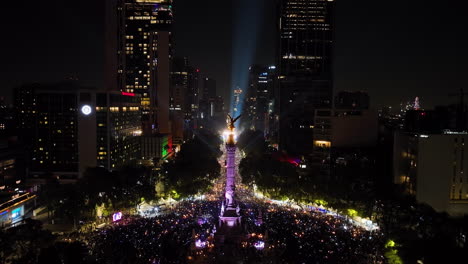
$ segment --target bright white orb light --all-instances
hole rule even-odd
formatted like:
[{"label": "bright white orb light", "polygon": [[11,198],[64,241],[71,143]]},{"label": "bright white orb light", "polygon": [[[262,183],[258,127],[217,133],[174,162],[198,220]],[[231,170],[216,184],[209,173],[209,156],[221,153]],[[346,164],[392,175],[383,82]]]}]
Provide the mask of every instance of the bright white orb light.
[{"label": "bright white orb light", "polygon": [[87,105],[83,105],[81,109],[81,111],[84,115],[88,115],[91,114],[92,111],[91,106]]}]

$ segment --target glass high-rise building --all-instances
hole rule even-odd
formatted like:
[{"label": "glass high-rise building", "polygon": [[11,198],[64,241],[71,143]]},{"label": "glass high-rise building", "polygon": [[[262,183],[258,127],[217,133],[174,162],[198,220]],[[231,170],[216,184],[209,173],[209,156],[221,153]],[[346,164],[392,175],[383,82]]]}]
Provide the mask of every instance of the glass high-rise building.
[{"label": "glass high-rise building", "polygon": [[255,130],[261,130],[269,140],[270,138],[270,125],[274,125],[269,121],[272,121],[274,117],[274,93],[276,81],[276,66],[268,66],[252,65],[249,70],[249,86],[246,92],[243,108],[243,117],[242,122],[248,127]]},{"label": "glass high-rise building", "polygon": [[311,154],[313,149],[313,142],[314,114],[316,109],[332,107],[333,87],[332,61],[333,47],[333,0],[280,0],[279,24],[279,48],[278,52],[279,72],[279,91],[278,95],[280,109],[279,132],[280,148],[294,154]]},{"label": "glass high-rise building", "polygon": [[106,39],[107,59],[106,70],[107,74],[106,83],[108,89],[140,94],[141,98],[143,133],[147,135],[155,133],[169,133],[169,104],[170,64],[172,53],[172,25],[173,21],[172,0],[108,0],[107,11],[107,20]]},{"label": "glass high-rise building", "polygon": [[320,76],[323,78],[330,78],[331,76],[333,35],[332,30],[332,16],[333,0],[282,0],[280,19],[280,57],[281,74],[285,76],[296,74]]}]

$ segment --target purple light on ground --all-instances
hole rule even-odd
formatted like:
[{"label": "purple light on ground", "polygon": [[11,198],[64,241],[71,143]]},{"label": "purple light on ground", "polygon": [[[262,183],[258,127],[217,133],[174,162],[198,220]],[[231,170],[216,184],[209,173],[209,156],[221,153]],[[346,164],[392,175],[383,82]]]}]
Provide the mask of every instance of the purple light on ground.
[{"label": "purple light on ground", "polygon": [[204,241],[202,241],[199,239],[195,241],[195,244],[196,248],[205,248],[206,246],[206,242]]},{"label": "purple light on ground", "polygon": [[205,224],[207,222],[206,219],[205,219],[201,217],[199,217],[198,220],[198,224],[201,225]]},{"label": "purple light on ground", "polygon": [[118,213],[114,213],[113,216],[113,222],[114,222],[118,221],[122,219],[122,213],[120,212],[116,212]]},{"label": "purple light on ground", "polygon": [[265,245],[266,244],[262,241],[258,241],[254,243],[254,247],[258,250],[263,250]]}]

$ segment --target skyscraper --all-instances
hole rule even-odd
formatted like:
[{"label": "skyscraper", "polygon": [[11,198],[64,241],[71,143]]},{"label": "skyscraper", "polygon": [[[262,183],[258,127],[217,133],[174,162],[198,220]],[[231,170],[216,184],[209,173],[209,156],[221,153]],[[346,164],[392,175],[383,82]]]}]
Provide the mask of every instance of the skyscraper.
[{"label": "skyscraper", "polygon": [[143,133],[147,135],[158,133],[170,133],[169,118],[169,106],[170,64],[172,53],[172,38],[171,33],[173,20],[172,9],[172,0],[108,0],[107,11],[106,47],[107,51],[106,64],[106,83],[107,89],[140,94],[141,98]]},{"label": "skyscraper", "polygon": [[274,118],[275,88],[276,80],[277,78],[275,66],[265,66],[255,65],[250,67],[249,74],[249,84],[244,101],[243,110],[243,117],[242,121],[246,127],[263,131],[266,136],[268,136],[272,119]]},{"label": "skyscraper", "polygon": [[331,78],[332,50],[332,42],[333,38],[332,29],[332,14],[333,0],[282,0],[279,26],[280,26],[280,57],[281,74],[287,76],[300,74],[303,75],[311,75],[316,77]]},{"label": "skyscraper", "polygon": [[[332,9],[334,4],[332,0],[281,0],[279,19],[279,55],[278,53],[280,88],[280,147],[292,153],[303,154],[308,154],[312,152],[313,141],[312,143],[315,109],[331,107],[333,94],[332,63],[333,35]],[[293,138],[287,135],[294,135]]]},{"label": "skyscraper", "polygon": [[212,99],[216,97],[216,80],[207,77],[203,79],[203,98],[204,100],[208,100]]},{"label": "skyscraper", "polygon": [[170,101],[170,110],[171,130],[173,139],[173,143],[182,144],[184,137],[184,128],[186,108],[187,93],[189,92],[189,88],[188,59],[185,57],[181,58],[175,58],[172,63],[171,78]]},{"label": "skyscraper", "polygon": [[233,110],[233,115],[240,115],[242,105],[241,104],[241,99],[240,99],[243,92],[243,91],[238,85],[234,91],[234,95]]},{"label": "skyscraper", "polygon": [[204,77],[202,81],[202,98],[199,102],[200,122],[201,120],[200,126],[205,126],[205,127],[209,126],[213,127],[215,125],[212,123],[214,115],[214,109],[216,98],[216,80],[208,77]]}]

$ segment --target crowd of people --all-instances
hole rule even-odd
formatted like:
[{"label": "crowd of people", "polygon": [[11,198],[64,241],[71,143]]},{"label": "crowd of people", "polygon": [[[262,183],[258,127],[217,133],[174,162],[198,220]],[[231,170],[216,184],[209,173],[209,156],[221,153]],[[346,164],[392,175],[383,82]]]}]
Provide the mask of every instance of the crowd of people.
[{"label": "crowd of people", "polygon": [[[377,232],[371,232],[352,225],[347,219],[309,210],[295,209],[291,207],[274,204],[258,200],[242,203],[242,217],[245,239],[231,251],[236,249],[238,259],[246,263],[386,263],[383,256],[384,244],[382,235]],[[167,214],[149,218],[137,217],[126,217],[113,225],[86,235],[85,241],[94,257],[101,263],[219,263],[225,253],[220,253],[219,247],[206,247],[207,243],[213,245],[220,208],[220,201],[182,201]]]},{"label": "crowd of people", "polygon": [[[246,228],[250,234],[263,234],[265,245],[265,252],[269,251],[284,263],[385,263],[384,252],[384,236],[376,231],[371,232],[353,225],[345,217],[339,217],[316,211],[296,209],[290,207],[266,203],[257,202],[246,205],[247,211],[251,216],[245,218]],[[258,218],[261,213],[261,222]]]},{"label": "crowd of people", "polygon": [[126,217],[110,226],[87,234],[82,240],[87,244],[91,254],[99,263],[312,263],[386,263],[383,254],[385,249],[383,236],[378,230],[370,231],[355,225],[345,217],[315,210],[311,207],[301,207],[284,204],[276,204],[267,199],[254,196],[252,189],[240,184],[236,187],[236,198],[241,208],[242,224],[242,233],[240,241],[223,241],[221,244],[216,236],[224,190],[224,177],[220,177],[210,192],[196,199],[182,201],[163,214],[151,217]]},{"label": "crowd of people", "polygon": [[85,241],[89,248],[91,254],[96,258],[99,263],[186,263],[190,247],[193,242],[193,233],[200,233],[210,231],[213,227],[211,219],[206,219],[203,221],[198,221],[198,216],[216,215],[215,210],[218,203],[205,201],[186,201],[180,203],[170,212],[166,214],[154,217],[147,218],[139,217],[126,217],[110,226],[86,235]]}]

